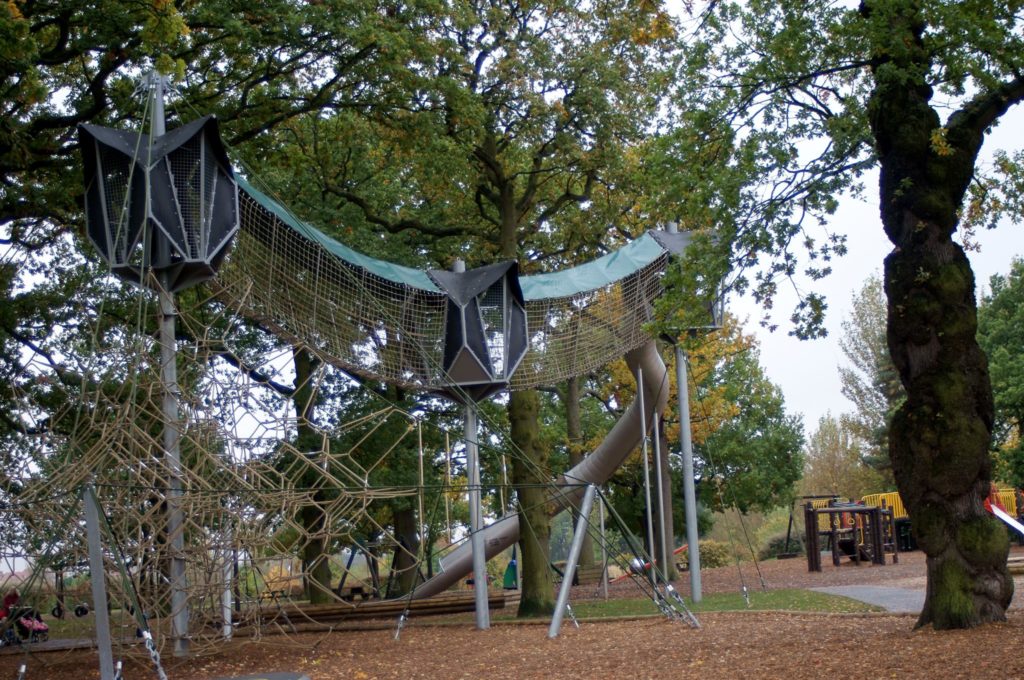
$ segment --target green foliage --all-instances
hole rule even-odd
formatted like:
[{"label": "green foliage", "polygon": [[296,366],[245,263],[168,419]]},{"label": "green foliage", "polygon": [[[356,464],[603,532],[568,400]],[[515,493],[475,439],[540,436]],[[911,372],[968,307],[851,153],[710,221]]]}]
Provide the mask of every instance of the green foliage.
[{"label": "green foliage", "polygon": [[841,322],[844,333],[838,342],[850,365],[839,367],[842,394],[854,404],[854,412],[849,419],[843,419],[843,425],[867,447],[863,454],[864,462],[888,476],[886,488],[893,488],[888,447],[888,435],[889,423],[895,411],[905,400],[905,392],[889,353],[886,341],[886,300],[880,277],[871,274],[858,293],[853,296],[853,305],[849,316]]},{"label": "green foliage", "polygon": [[859,499],[868,493],[876,493],[889,489],[882,475],[867,462],[861,442],[853,433],[857,429],[846,418],[836,419],[829,413],[819,419],[817,430],[812,433],[805,450],[805,467],[801,486],[806,495],[819,495],[830,494],[850,499]]},{"label": "green foliage", "polygon": [[754,540],[759,559],[767,559],[785,551],[786,535],[790,533],[789,552],[803,553],[802,523],[799,517],[795,517],[791,528],[789,524],[790,516],[790,507],[779,507],[774,509],[765,516],[762,523],[756,530],[754,534]]},{"label": "green foliage", "polygon": [[790,554],[805,555],[805,548],[802,537],[799,531],[794,531],[788,538],[785,532],[775,534],[767,538],[763,543],[758,551],[758,560],[774,559],[784,554]]},{"label": "green foliage", "polygon": [[990,281],[990,291],[984,297],[978,309],[978,341],[988,356],[996,416],[993,435],[993,445],[997,450],[998,476],[1016,487],[1024,487],[1024,410],[1024,260],[1014,260],[1009,274],[993,276]]},{"label": "green foliage", "polygon": [[755,349],[749,349],[716,368],[713,382],[723,386],[726,401],[735,405],[735,414],[725,421],[699,445],[695,446],[695,474],[700,480],[698,492],[700,500],[717,510],[730,507],[744,513],[754,510],[766,510],[788,502],[792,497],[794,483],[800,478],[803,467],[802,447],[804,439],[801,419],[786,413],[781,390],[765,377]]},{"label": "green foliage", "polygon": [[[85,122],[135,129],[144,128],[146,101],[134,94],[139,75],[155,66],[166,73],[188,65],[168,103],[169,127],[207,112],[217,114],[235,153],[245,156],[247,143],[303,113],[372,103],[386,106],[386,78],[407,70],[407,55],[378,49],[387,31],[408,36],[411,25],[401,13],[380,12],[373,2],[266,3],[244,7],[233,0],[196,3],[110,1],[106,2],[27,3],[11,2],[0,4],[0,184],[0,237],[4,250],[0,287],[0,377],[10,388],[0,399],[0,441],[15,460],[33,461],[41,476],[76,452],[58,451],[39,442],[69,434],[82,390],[100,387],[113,399],[124,399],[116,392],[130,370],[145,372],[147,357],[140,357],[135,341],[152,333],[153,305],[133,288],[112,282],[82,239],[82,182],[74,126]],[[242,341],[235,363],[257,353],[266,339],[260,338],[253,344]],[[212,364],[225,350],[199,343]],[[190,291],[178,300],[187,307],[206,295]],[[183,390],[202,381],[202,375],[181,376]],[[11,480],[0,479],[5,495],[20,491]]]},{"label": "green foliage", "polygon": [[708,539],[699,541],[700,559],[700,565],[702,569],[710,569],[733,565],[736,561],[732,550],[729,545],[718,541]]}]

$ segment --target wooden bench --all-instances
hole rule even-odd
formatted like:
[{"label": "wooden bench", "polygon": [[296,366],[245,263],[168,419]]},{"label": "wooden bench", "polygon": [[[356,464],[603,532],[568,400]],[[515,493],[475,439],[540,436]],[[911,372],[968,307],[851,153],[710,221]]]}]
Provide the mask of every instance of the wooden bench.
[{"label": "wooden bench", "polygon": [[601,583],[604,571],[602,565],[596,565],[587,567],[578,567],[576,572],[577,576],[577,580],[580,585],[596,584]]}]

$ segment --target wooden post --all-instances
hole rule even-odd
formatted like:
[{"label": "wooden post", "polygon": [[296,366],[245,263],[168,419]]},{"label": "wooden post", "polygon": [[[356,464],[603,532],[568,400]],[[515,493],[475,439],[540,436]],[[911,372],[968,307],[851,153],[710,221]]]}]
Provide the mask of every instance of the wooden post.
[{"label": "wooden post", "polygon": [[813,539],[811,533],[811,522],[809,508],[809,504],[803,508],[803,512],[805,525],[805,538],[804,542],[805,546],[807,563],[809,572],[814,572],[813,555]]},{"label": "wooden post", "polygon": [[837,528],[838,518],[836,513],[828,513],[830,533],[830,547],[833,565],[837,567],[840,566],[840,557],[838,529]]},{"label": "wooden post", "polygon": [[884,534],[882,520],[882,511],[879,507],[871,510],[871,520],[873,539],[874,563],[883,566],[885,565]]},{"label": "wooden post", "polygon": [[[864,537],[861,531],[863,527],[862,514],[858,511],[851,510],[849,514],[851,530],[852,541],[854,553],[854,561],[859,568],[861,562],[861,547]],[[841,524],[843,515],[840,515],[840,522]]]},{"label": "wooden post", "polygon": [[820,547],[817,520],[817,515],[810,501],[805,506],[804,518],[805,522],[806,544],[808,564],[808,570],[812,572],[816,571],[821,572],[820,551]]},{"label": "wooden post", "polygon": [[899,560],[899,542],[896,528],[895,517],[895,513],[893,509],[889,509],[887,523],[892,536],[893,554],[893,564],[898,564]]}]

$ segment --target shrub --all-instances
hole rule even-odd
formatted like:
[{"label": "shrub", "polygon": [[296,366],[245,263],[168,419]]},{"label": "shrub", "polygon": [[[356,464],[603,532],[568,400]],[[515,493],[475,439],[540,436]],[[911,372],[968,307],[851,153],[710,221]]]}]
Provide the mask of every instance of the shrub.
[{"label": "shrub", "polygon": [[[782,532],[768,538],[759,552],[758,559],[763,560],[775,558],[787,551],[786,542],[786,533]],[[801,537],[794,533],[789,540],[788,552],[800,555],[804,555],[804,546]]]},{"label": "shrub", "polygon": [[700,556],[701,568],[714,568],[731,565],[734,562],[733,551],[727,544],[712,540],[699,541]]},{"label": "shrub", "polygon": [[[733,564],[735,560],[733,552],[727,544],[715,540],[707,539],[699,542],[700,558],[701,568],[704,569],[716,568]],[[677,563],[688,568],[688,552],[682,552],[677,557]]]}]

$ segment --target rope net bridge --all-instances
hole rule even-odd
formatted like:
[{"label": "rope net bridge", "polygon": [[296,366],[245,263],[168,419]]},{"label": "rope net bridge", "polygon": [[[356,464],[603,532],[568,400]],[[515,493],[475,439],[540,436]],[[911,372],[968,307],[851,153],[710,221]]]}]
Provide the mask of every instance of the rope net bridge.
[{"label": "rope net bridge", "polygon": [[[558,383],[624,356],[645,369],[646,414],[630,408],[605,445],[561,481],[580,492],[551,491],[563,508],[582,495],[581,483],[601,483],[641,439],[640,424],[665,405],[664,368],[644,327],[670,257],[686,248],[688,235],[652,231],[605,257],[562,272],[520,277],[510,263],[456,274],[416,270],[365,257],[307,225],[227,168],[213,126],[203,120],[189,127],[202,141],[177,138],[160,147],[167,160],[138,160],[145,138],[106,144],[101,133],[83,142],[85,157],[95,156],[91,179],[87,168],[87,213],[111,217],[117,231],[106,242],[113,272],[137,284],[137,326],[93,335],[93,346],[74,371],[59,373],[39,356],[37,385],[11,386],[27,417],[47,425],[28,429],[2,461],[2,555],[8,573],[0,588],[19,587],[28,606],[65,617],[57,626],[88,637],[88,617],[72,626],[71,613],[87,600],[87,543],[81,501],[83,488],[94,488],[101,516],[113,636],[123,653],[144,653],[135,643],[138,629],[149,628],[160,649],[174,634],[175,616],[185,616],[193,653],[232,635],[331,628],[303,619],[302,610],[285,605],[312,588],[347,608],[353,592],[382,593],[382,572],[410,570],[427,579],[433,562],[425,547],[445,531],[441,518],[466,489],[465,471],[451,465],[441,426],[357,390],[351,376],[472,402],[505,388],[517,390]],[[165,201],[191,216],[179,233],[164,228],[159,213],[143,211],[141,219],[157,225],[153,239],[127,224],[139,214],[129,207],[139,171],[163,176],[176,187]],[[179,347],[173,362],[152,332],[153,294],[160,296],[160,319],[177,318]],[[315,409],[319,417],[296,413],[296,395],[321,387],[345,396]],[[222,230],[216,240],[191,237],[188,232],[233,209],[238,218],[237,233]],[[205,277],[213,297],[192,295],[169,310],[165,302],[173,291]],[[490,546],[511,546],[519,532],[512,514]],[[314,357],[314,369],[298,377],[295,358],[300,350]],[[167,563],[184,564],[185,582],[174,582]],[[167,428],[174,429],[179,455],[167,456]],[[180,529],[168,530],[169,511],[182,518]],[[187,610],[168,593],[183,589]],[[398,517],[415,517],[411,533]],[[168,424],[168,399],[178,420]],[[168,384],[168,362],[178,371]],[[107,323],[91,309],[98,328]],[[519,340],[507,328],[521,325]]]},{"label": "rope net bridge", "polygon": [[[232,254],[214,282],[221,295],[247,317],[257,320],[281,336],[309,347],[327,361],[350,373],[412,389],[445,390],[453,383],[444,366],[446,318],[450,296],[436,282],[437,273],[417,270],[363,256],[290,215],[284,208],[243,180],[238,180],[241,226]],[[681,253],[689,239],[688,235],[652,230],[617,251],[572,269],[546,274],[517,277],[524,298],[528,346],[524,360],[508,381],[513,390],[553,385],[605,365],[650,339],[644,328],[652,300],[662,292],[660,280],[672,253]],[[489,288],[480,295],[485,334],[500,334],[502,326],[486,316],[499,305],[487,299]]]}]

